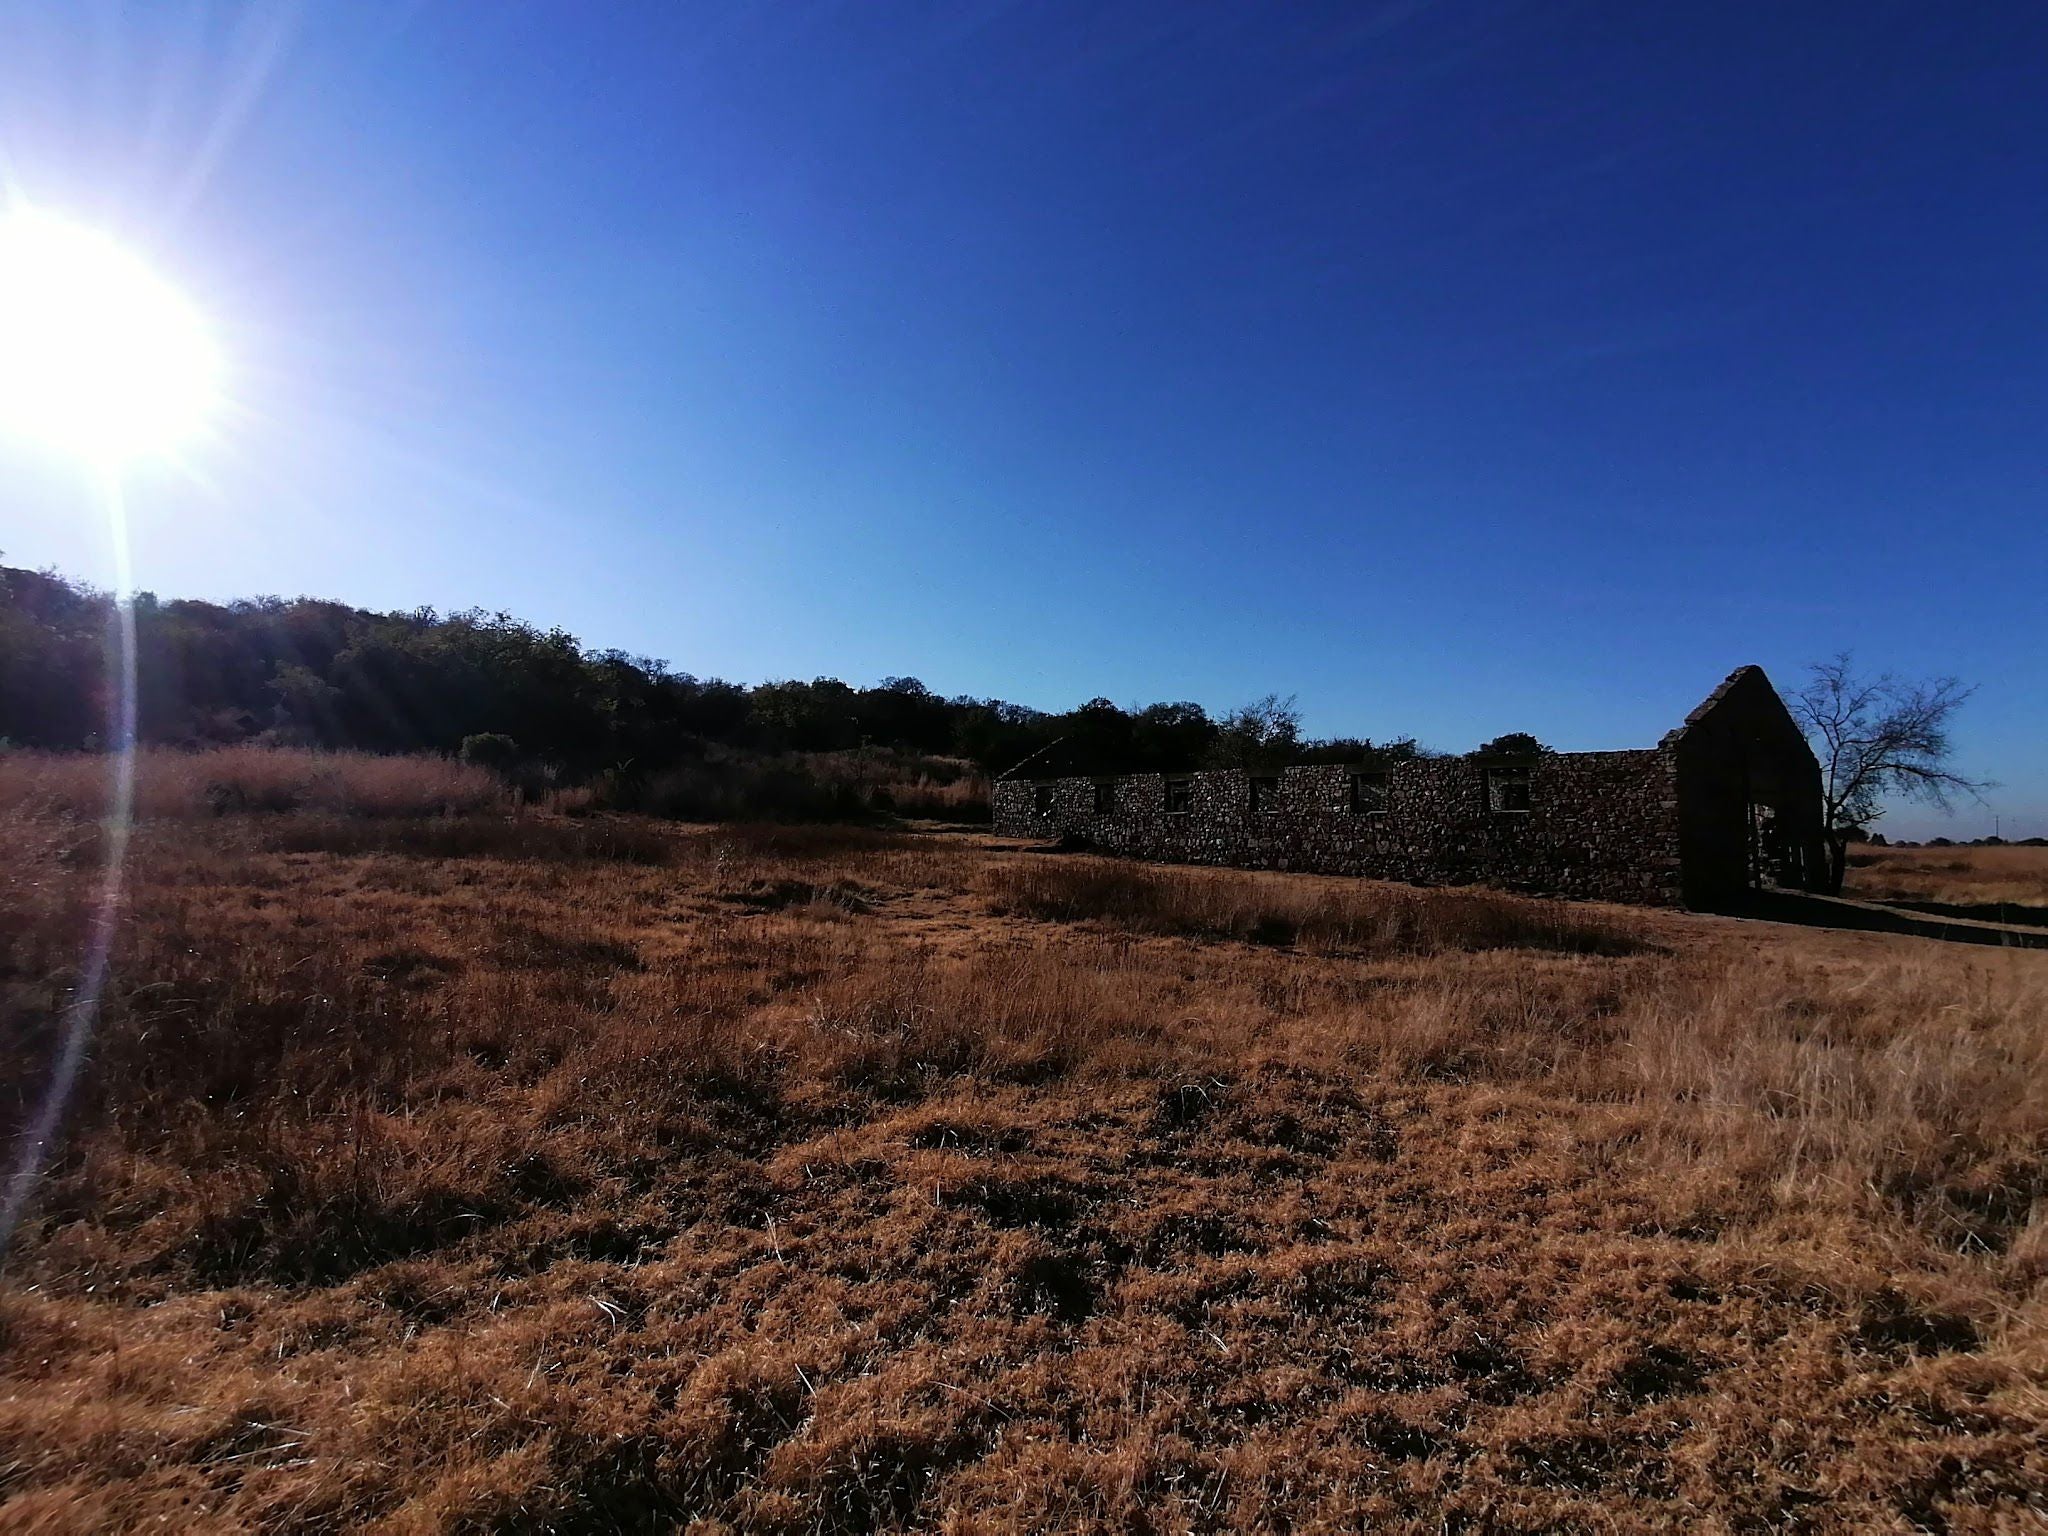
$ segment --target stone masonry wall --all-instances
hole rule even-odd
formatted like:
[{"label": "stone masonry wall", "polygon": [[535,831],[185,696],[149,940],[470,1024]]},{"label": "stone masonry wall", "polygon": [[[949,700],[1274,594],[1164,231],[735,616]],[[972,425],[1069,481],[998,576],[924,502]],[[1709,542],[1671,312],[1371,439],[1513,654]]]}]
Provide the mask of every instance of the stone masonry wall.
[{"label": "stone masonry wall", "polygon": [[[1528,810],[1490,809],[1485,762],[1469,758],[1425,759],[1389,765],[1384,811],[1351,810],[1351,769],[1343,765],[1294,767],[1279,772],[1274,809],[1252,809],[1252,775],[1235,770],[1169,775],[998,781],[994,787],[994,825],[1004,835],[1052,839],[1070,835],[1108,852],[1150,859],[1364,876],[1428,884],[1482,883],[1520,890],[1653,905],[1676,905],[1681,899],[1679,837],[1674,761],[1669,751],[1649,750],[1547,754],[1528,761]],[[1166,811],[1167,779],[1189,780],[1189,810]],[[1097,815],[1096,785],[1114,785],[1111,809]]]},{"label": "stone masonry wall", "polygon": [[1746,666],[1732,674],[1662,745],[1674,758],[1681,803],[1680,833],[1685,875],[1684,894],[1687,905],[1712,908],[1743,896],[1760,871],[1753,868],[1750,819],[1754,806],[1771,807],[1775,847],[1768,878],[1775,885],[1827,890],[1823,837],[1825,818],[1820,767],[1799,726],[1760,669]]}]

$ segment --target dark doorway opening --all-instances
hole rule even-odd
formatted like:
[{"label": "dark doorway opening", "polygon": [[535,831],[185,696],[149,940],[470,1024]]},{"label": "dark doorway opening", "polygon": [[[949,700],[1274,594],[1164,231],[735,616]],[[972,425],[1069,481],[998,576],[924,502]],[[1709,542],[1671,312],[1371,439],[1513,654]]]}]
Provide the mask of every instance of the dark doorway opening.
[{"label": "dark doorway opening", "polygon": [[1791,835],[1788,823],[1772,805],[1752,801],[1747,808],[1747,876],[1751,890],[1803,889],[1804,883],[1798,840]]}]

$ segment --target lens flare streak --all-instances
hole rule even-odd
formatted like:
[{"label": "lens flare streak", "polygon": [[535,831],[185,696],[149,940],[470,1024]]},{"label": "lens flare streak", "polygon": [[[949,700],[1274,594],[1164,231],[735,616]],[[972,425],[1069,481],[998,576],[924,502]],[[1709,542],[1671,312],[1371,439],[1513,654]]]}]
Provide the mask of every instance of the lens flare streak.
[{"label": "lens flare streak", "polygon": [[44,1099],[22,1134],[0,1208],[0,1261],[4,1259],[54,1143],[100,1015],[124,893],[126,855],[133,823],[137,705],[137,653],[131,555],[125,500],[117,472],[106,467],[98,477],[116,560],[118,585],[109,645],[109,670],[115,681],[109,718],[109,808],[105,824],[105,857],[78,984],[64,1017],[62,1040]]}]

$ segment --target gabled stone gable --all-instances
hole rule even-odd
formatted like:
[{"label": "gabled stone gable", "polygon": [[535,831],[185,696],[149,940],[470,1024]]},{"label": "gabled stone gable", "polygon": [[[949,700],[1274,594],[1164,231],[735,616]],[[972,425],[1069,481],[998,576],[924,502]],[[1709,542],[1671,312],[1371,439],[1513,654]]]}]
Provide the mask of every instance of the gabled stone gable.
[{"label": "gabled stone gable", "polygon": [[1769,805],[1776,823],[1779,868],[1772,875],[1783,883],[1813,889],[1825,888],[1821,770],[1804,735],[1761,667],[1747,666],[1734,671],[1662,744],[1676,765],[1681,806],[1680,827],[1685,903],[1710,908],[1739,899],[1756,878],[1756,854],[1744,829],[1751,805]]}]

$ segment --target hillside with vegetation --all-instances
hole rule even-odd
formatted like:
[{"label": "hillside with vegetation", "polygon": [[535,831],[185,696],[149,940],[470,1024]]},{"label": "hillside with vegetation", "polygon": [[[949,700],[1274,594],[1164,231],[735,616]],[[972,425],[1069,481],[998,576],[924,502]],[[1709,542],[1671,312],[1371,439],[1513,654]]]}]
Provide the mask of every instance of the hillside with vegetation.
[{"label": "hillside with vegetation", "polygon": [[[134,600],[140,742],[169,747],[253,743],[390,753],[468,753],[494,767],[554,783],[603,783],[628,808],[804,817],[843,811],[832,754],[890,752],[906,759],[952,760],[986,776],[1034,759],[1066,771],[1150,771],[1414,753],[1414,742],[1305,741],[1289,702],[1271,697],[1216,718],[1196,702],[1167,702],[1126,708],[1101,697],[1059,714],[987,697],[939,697],[913,676],[858,687],[831,677],[745,685],[675,670],[664,660],[586,647],[576,637],[499,613],[373,612],[326,600],[262,598],[222,604],[141,594]],[[109,596],[52,574],[0,567],[0,740],[12,746],[73,751],[101,746],[107,730],[115,608]],[[647,784],[650,775],[669,775],[669,793]],[[781,780],[753,792],[761,774]]]}]

